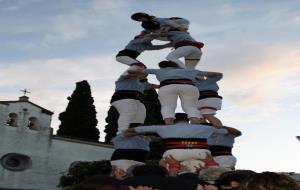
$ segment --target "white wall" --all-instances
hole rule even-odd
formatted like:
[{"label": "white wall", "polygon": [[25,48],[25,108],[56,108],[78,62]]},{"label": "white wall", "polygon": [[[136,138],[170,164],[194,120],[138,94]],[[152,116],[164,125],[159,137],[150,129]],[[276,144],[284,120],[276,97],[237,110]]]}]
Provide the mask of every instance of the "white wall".
[{"label": "white wall", "polygon": [[0,158],[7,153],[18,153],[28,155],[32,160],[32,166],[28,170],[16,172],[5,169],[0,164],[0,188],[14,188],[50,190],[55,189],[62,172],[66,171],[71,163],[75,161],[92,161],[96,160],[109,159],[113,150],[111,146],[98,143],[91,143],[74,140],[69,140],[62,138],[52,138],[44,133],[27,129],[26,128],[12,127],[0,125]]}]

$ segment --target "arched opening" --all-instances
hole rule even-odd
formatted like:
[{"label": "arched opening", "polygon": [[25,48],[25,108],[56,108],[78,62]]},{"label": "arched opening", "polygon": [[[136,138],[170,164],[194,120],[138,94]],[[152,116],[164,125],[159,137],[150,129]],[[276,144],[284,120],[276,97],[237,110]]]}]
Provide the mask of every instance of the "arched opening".
[{"label": "arched opening", "polygon": [[17,127],[18,115],[15,113],[9,113],[8,118],[6,122],[6,124],[13,127]]},{"label": "arched opening", "polygon": [[38,130],[38,119],[35,117],[30,117],[28,120],[28,122],[27,127],[32,130]]}]

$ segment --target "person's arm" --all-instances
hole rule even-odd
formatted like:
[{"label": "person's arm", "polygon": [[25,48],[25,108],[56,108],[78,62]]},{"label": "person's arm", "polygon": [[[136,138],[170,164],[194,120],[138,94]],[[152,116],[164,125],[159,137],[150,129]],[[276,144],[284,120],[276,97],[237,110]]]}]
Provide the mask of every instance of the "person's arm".
[{"label": "person's arm", "polygon": [[151,88],[156,89],[160,88],[160,85],[149,83],[147,82],[145,86],[146,86],[146,89],[153,89]]},{"label": "person's arm", "polygon": [[157,133],[158,129],[162,126],[155,125],[151,125],[153,126],[139,126],[141,127],[129,128],[132,129],[136,132],[139,133],[147,133],[152,132]]},{"label": "person's arm", "polygon": [[223,74],[218,72],[213,72],[203,71],[199,71],[198,75],[195,77],[197,80],[205,80],[210,78],[219,77],[215,80],[217,81],[220,80],[223,76]]},{"label": "person's arm", "polygon": [[236,137],[243,135],[242,134],[242,132],[234,128],[225,126],[223,128],[227,129],[228,132]]},{"label": "person's arm", "polygon": [[220,80],[223,76],[223,74],[219,72],[214,72],[202,71],[202,74],[207,77],[221,77]]},{"label": "person's arm", "polygon": [[160,50],[161,49],[173,47],[172,43],[168,43],[161,45],[154,45],[151,43],[150,43],[147,49],[148,50]]},{"label": "person's arm", "polygon": [[215,161],[210,153],[207,153],[205,158],[204,159],[200,159],[206,164],[204,165],[208,167],[209,166],[219,166],[219,164]]}]

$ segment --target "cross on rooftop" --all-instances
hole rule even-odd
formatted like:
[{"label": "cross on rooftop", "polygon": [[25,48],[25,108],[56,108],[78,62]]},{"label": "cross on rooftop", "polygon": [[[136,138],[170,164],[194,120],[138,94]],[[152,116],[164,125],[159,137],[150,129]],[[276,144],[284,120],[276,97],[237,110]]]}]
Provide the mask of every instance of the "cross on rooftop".
[{"label": "cross on rooftop", "polygon": [[26,87],[24,90],[19,90],[24,93],[24,95],[25,97],[27,93],[30,93],[27,89]]}]

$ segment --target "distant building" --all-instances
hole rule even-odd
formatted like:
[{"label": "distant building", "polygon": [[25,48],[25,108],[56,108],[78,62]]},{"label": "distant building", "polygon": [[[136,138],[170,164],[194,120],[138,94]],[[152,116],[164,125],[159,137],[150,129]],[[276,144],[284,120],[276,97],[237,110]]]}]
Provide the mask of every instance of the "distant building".
[{"label": "distant building", "polygon": [[105,159],[109,159],[113,150],[112,146],[101,143],[95,143],[65,138],[57,137],[52,135],[51,120],[52,112],[29,101],[28,96],[22,96],[16,101],[0,101],[0,189],[27,189],[50,190],[57,189],[56,185],[58,185],[59,179],[62,173],[66,171],[71,163],[75,161],[92,161]]}]

